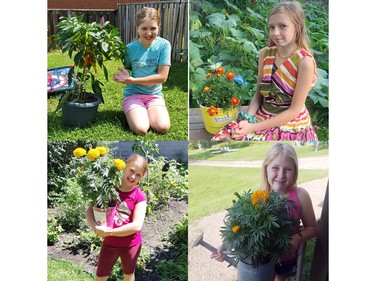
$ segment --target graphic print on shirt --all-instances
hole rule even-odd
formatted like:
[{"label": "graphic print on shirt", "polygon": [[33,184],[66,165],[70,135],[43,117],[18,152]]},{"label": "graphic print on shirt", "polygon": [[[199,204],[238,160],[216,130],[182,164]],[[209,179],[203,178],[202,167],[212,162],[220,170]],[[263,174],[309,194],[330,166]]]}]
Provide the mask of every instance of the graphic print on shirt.
[{"label": "graphic print on shirt", "polygon": [[131,212],[129,208],[126,203],[126,202],[123,201],[117,206],[115,218],[115,222],[116,226],[121,226],[125,224],[130,222],[130,218]]}]

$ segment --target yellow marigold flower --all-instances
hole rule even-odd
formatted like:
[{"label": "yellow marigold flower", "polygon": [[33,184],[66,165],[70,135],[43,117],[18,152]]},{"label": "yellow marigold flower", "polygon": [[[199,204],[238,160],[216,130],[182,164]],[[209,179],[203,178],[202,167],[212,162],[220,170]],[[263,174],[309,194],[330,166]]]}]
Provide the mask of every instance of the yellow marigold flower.
[{"label": "yellow marigold flower", "polygon": [[217,108],[214,106],[210,106],[207,111],[210,116],[214,116],[218,115],[218,108]]},{"label": "yellow marigold flower", "polygon": [[211,73],[207,73],[205,76],[206,78],[210,78],[211,77]]},{"label": "yellow marigold flower", "polygon": [[252,205],[261,204],[259,203],[267,202],[269,198],[269,197],[268,193],[264,190],[258,190],[254,192],[251,197],[251,201]]},{"label": "yellow marigold flower", "polygon": [[207,93],[212,91],[212,89],[210,87],[206,86],[205,88],[204,86],[203,92]]},{"label": "yellow marigold flower", "polygon": [[123,170],[125,168],[126,164],[122,159],[114,159],[114,163],[115,167],[119,170]]},{"label": "yellow marigold flower", "polygon": [[237,226],[232,227],[232,232],[237,233],[239,231],[240,227],[241,226],[235,225]]},{"label": "yellow marigold flower", "polygon": [[98,151],[99,149],[100,155],[101,156],[102,156],[106,155],[108,150],[106,149],[108,148],[104,147],[101,146],[96,148]]},{"label": "yellow marigold flower", "polygon": [[92,161],[99,157],[100,156],[100,152],[99,150],[95,148],[96,149],[90,149],[87,154],[88,159]]},{"label": "yellow marigold flower", "polygon": [[85,155],[86,155],[86,150],[80,147],[78,148],[77,148],[73,151],[73,155],[77,158],[81,157]]},{"label": "yellow marigold flower", "polygon": [[230,105],[237,106],[239,103],[239,98],[237,97],[232,97],[230,103],[232,104]]}]

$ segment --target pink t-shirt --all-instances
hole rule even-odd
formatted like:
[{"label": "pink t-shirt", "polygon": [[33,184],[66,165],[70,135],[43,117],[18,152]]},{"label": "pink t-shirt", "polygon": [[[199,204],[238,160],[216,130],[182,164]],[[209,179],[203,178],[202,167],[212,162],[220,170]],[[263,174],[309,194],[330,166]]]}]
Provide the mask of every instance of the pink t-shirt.
[{"label": "pink t-shirt", "polygon": [[[117,189],[116,189],[119,194],[121,202],[116,203],[116,209],[114,221],[114,228],[118,228],[131,222],[133,218],[133,214],[134,210],[136,204],[143,201],[147,201],[146,195],[143,192],[139,187],[135,187],[132,191],[127,192],[123,192]],[[108,236],[104,239],[104,244],[115,247],[126,247],[138,245],[142,242],[142,237],[141,230],[131,235],[122,237]]]},{"label": "pink t-shirt", "polygon": [[[293,187],[290,191],[288,197],[288,199],[294,201],[295,204],[297,208],[296,209],[292,208],[288,208],[288,213],[293,215],[296,218],[300,220],[300,216],[301,208],[297,192],[297,188],[295,187]],[[299,247],[299,245],[294,253],[292,253],[284,255],[281,257],[281,261],[287,261],[293,259],[298,256]]]}]

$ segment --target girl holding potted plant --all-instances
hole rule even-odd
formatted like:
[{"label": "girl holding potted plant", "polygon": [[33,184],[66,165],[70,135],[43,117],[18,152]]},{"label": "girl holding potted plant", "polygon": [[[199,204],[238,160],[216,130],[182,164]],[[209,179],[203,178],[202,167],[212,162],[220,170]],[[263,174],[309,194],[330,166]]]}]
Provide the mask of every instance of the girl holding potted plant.
[{"label": "girl holding potted plant", "polygon": [[316,64],[310,50],[307,38],[304,11],[298,1],[280,3],[272,9],[268,17],[269,35],[269,45],[260,51],[258,63],[258,73],[257,90],[252,99],[247,111],[237,123],[233,122],[224,127],[212,140],[226,140],[230,139],[243,140],[297,140],[307,142],[313,142],[318,139],[305,103],[308,94],[317,81]]},{"label": "girl holding potted plant", "polygon": [[[296,274],[296,267],[299,248],[302,241],[307,241],[317,235],[317,229],[315,216],[310,196],[305,189],[296,186],[298,174],[298,161],[296,153],[292,146],[287,143],[278,142],[273,145],[268,152],[262,164],[262,177],[261,190],[253,193],[254,194],[259,193],[257,200],[271,201],[271,193],[276,191],[280,198],[286,198],[294,202],[295,208],[287,208],[288,213],[290,214],[292,219],[302,220],[303,228],[295,234],[290,235],[290,252],[278,253],[280,257],[275,267],[275,281],[283,281]],[[223,231],[224,242],[211,257],[219,261],[223,261],[225,257],[224,251],[230,247],[223,244],[231,244],[231,239],[226,239],[225,231]],[[242,235],[240,231],[245,231],[245,226],[241,226],[241,222],[236,222],[239,224],[230,228],[235,234]],[[249,252],[250,260],[259,258],[255,255],[256,250]],[[279,245],[282,238],[279,234],[279,237],[272,237],[278,240]],[[252,196],[249,204],[254,201]]]},{"label": "girl holding potted plant", "polygon": [[137,154],[133,154],[127,159],[122,178],[120,187],[116,189],[120,197],[120,201],[115,203],[116,207],[114,222],[114,227],[110,228],[106,226],[98,225],[95,221],[93,213],[93,207],[91,206],[87,209],[86,216],[88,223],[95,233],[104,239],[100,252],[95,280],[99,281],[103,281],[108,279],[117,260],[120,256],[125,281],[135,281],[135,268],[137,260],[141,250],[142,242],[142,237],[141,232],[146,212],[147,200],[145,194],[137,185],[147,171],[147,162],[145,158]]},{"label": "girl holding potted plant", "polygon": [[[136,23],[138,39],[127,45],[127,49],[125,55],[125,68],[119,68],[120,72],[114,74],[114,80],[118,82],[126,84],[123,102],[123,107],[127,121],[131,130],[136,134],[145,135],[150,128],[158,132],[163,133],[168,131],[170,127],[170,120],[168,111],[162,93],[162,84],[166,82],[168,78],[171,62],[171,46],[169,41],[158,36],[161,21],[157,9],[145,7],[138,12],[136,18]],[[132,75],[126,70],[132,70]]]}]

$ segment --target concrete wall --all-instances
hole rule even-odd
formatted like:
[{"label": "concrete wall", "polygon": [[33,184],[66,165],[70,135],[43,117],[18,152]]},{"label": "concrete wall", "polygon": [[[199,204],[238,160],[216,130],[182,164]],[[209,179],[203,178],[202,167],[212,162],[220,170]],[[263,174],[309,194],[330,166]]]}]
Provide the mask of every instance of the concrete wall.
[{"label": "concrete wall", "polygon": [[[174,159],[180,163],[188,163],[188,141],[159,141],[157,142],[160,154],[155,154],[154,157],[163,156],[169,159]],[[117,142],[108,146],[112,148],[118,148],[114,152],[115,157],[121,158],[125,160],[133,153],[132,146],[137,142],[133,141],[126,141],[122,142]]]}]

